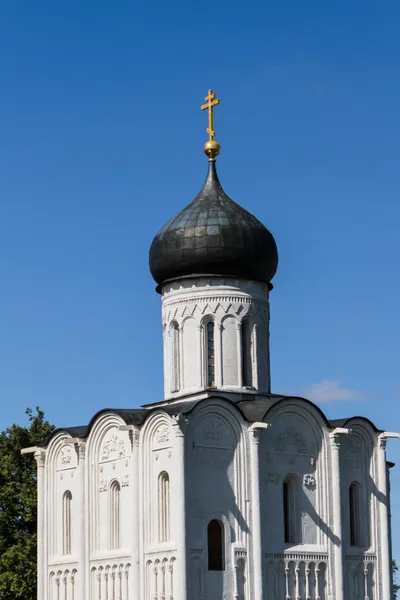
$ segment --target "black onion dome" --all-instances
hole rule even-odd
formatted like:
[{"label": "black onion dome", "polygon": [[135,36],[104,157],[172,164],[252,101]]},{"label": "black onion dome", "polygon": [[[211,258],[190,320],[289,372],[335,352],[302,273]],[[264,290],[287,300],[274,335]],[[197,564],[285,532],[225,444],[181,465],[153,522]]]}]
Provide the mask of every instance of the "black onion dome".
[{"label": "black onion dome", "polygon": [[208,174],[205,184],[196,198],[176,216],[169,220],[156,236],[151,245],[149,258],[151,275],[159,285],[165,281],[191,275],[215,275],[240,278],[269,283],[276,273],[278,262],[277,246],[271,233],[259,220],[228,197],[223,190],[216,172],[215,162],[210,162]]}]

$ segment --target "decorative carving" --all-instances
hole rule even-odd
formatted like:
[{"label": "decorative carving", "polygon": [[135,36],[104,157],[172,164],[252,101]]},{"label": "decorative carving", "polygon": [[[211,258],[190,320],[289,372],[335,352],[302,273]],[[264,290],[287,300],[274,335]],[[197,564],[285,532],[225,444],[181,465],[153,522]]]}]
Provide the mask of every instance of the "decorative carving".
[{"label": "decorative carving", "polygon": [[132,445],[135,446],[139,446],[140,435],[140,431],[139,428],[135,428],[132,432]]},{"label": "decorative carving", "polygon": [[355,453],[359,453],[361,449],[362,442],[359,436],[355,434],[352,434],[347,437],[348,441],[348,448],[350,452]]},{"label": "decorative carving", "polygon": [[67,465],[71,463],[72,459],[72,449],[70,446],[66,446],[61,450],[60,455],[60,460],[62,465]]},{"label": "decorative carving", "polygon": [[44,449],[38,449],[40,450],[36,450],[34,455],[37,465],[37,467],[44,467],[45,465],[45,458],[46,454]]},{"label": "decorative carving", "polygon": [[81,442],[77,444],[77,448],[78,456],[79,460],[84,459],[85,459],[86,444],[83,442]]},{"label": "decorative carving", "polygon": [[330,435],[331,448],[338,451],[340,447],[340,435],[337,433],[332,432]]},{"label": "decorative carving", "polygon": [[129,473],[127,473],[123,475],[121,482],[121,486],[124,487],[128,487],[130,483],[129,477]]},{"label": "decorative carving", "polygon": [[302,454],[307,454],[307,448],[306,443],[302,435],[295,431],[294,427],[288,427],[285,431],[279,434],[276,439],[276,443],[275,447],[278,452],[286,452]]},{"label": "decorative carving", "polygon": [[125,442],[116,434],[112,434],[109,438],[104,444],[102,448],[101,455],[101,460],[108,460],[111,458],[120,458],[125,456],[126,454]]},{"label": "decorative carving", "polygon": [[269,473],[268,476],[268,483],[271,484],[278,484],[280,480],[280,478],[279,474],[273,473]]},{"label": "decorative carving", "polygon": [[107,480],[104,479],[100,481],[99,490],[99,492],[103,492],[107,490],[108,484]]},{"label": "decorative carving", "polygon": [[222,435],[222,423],[219,421],[211,421],[211,423],[208,419],[206,425],[203,429],[203,434],[205,439],[208,440],[220,440]]},{"label": "decorative carving", "polygon": [[175,437],[183,437],[187,426],[189,422],[188,418],[181,414],[177,414],[172,416],[172,424],[174,431]]},{"label": "decorative carving", "polygon": [[168,425],[166,424],[161,424],[157,429],[154,437],[157,444],[161,444],[166,443],[170,441],[170,429]]},{"label": "decorative carving", "polygon": [[386,450],[387,438],[383,437],[379,437],[379,446],[381,450]]},{"label": "decorative carving", "polygon": [[310,487],[315,487],[316,485],[316,479],[314,475],[312,474],[304,474],[303,478],[303,482],[305,486]]}]

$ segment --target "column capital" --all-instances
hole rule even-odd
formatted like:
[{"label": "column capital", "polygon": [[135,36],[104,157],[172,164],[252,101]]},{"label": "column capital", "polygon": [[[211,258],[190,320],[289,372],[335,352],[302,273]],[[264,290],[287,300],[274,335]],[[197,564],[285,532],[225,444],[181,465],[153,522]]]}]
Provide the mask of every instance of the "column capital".
[{"label": "column capital", "polygon": [[385,436],[381,435],[378,437],[379,443],[379,448],[384,451],[386,450],[387,443],[387,439]]},{"label": "column capital", "polygon": [[140,429],[138,426],[131,424],[127,425],[123,425],[118,428],[121,431],[128,431],[129,439],[131,444],[131,448],[133,451],[134,446],[138,446],[139,445],[140,433]]},{"label": "column capital", "polygon": [[259,422],[255,422],[250,426],[248,430],[249,432],[250,441],[255,444],[258,445],[260,442],[262,436],[262,432],[264,431],[270,427],[270,425],[265,423]]},{"label": "column capital", "polygon": [[44,467],[45,465],[45,461],[46,451],[43,449],[38,448],[35,452],[34,455],[37,465],[37,467]]},{"label": "column capital", "polygon": [[184,437],[185,432],[187,428],[189,421],[189,419],[184,415],[180,414],[176,414],[171,416],[172,422],[172,426],[176,437]]},{"label": "column capital", "polygon": [[329,433],[331,447],[332,449],[339,450],[340,446],[340,436],[345,435],[349,434],[350,430],[350,429],[346,428],[338,427]]}]

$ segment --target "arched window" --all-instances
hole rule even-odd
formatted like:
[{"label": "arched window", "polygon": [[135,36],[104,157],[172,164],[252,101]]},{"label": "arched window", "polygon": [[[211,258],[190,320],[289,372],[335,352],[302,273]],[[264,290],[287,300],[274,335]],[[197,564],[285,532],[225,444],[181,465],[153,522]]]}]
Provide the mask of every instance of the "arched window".
[{"label": "arched window", "polygon": [[250,322],[246,318],[242,322],[241,332],[242,334],[242,382],[244,387],[253,387],[252,356],[252,330]]},{"label": "arched window", "polygon": [[351,483],[349,490],[349,505],[350,521],[349,519],[350,527],[350,542],[351,546],[362,546],[361,523],[361,485],[355,481]]},{"label": "arched window", "polygon": [[172,383],[171,388],[171,392],[175,392],[179,391],[180,387],[180,356],[179,333],[179,329],[178,325],[175,321],[171,326],[170,330],[171,344],[171,381]]},{"label": "arched window", "polygon": [[159,475],[158,484],[158,514],[159,536],[159,541],[164,542],[169,541],[170,533],[170,482],[168,473],[164,471]]},{"label": "arched window", "polygon": [[66,491],[63,496],[62,501],[63,528],[62,530],[63,550],[63,554],[66,555],[71,554],[72,549],[71,542],[71,509],[72,495],[70,491]]},{"label": "arched window", "polygon": [[301,543],[301,521],[299,507],[299,496],[300,492],[297,478],[291,474],[285,480],[283,484],[283,500],[284,522],[284,542],[292,544]]},{"label": "arched window", "polygon": [[121,491],[120,484],[115,480],[110,484],[109,495],[109,549],[115,549],[120,548],[121,540],[120,506],[120,495]]},{"label": "arched window", "polygon": [[215,387],[215,356],[214,333],[214,322],[210,320],[207,324],[207,383],[207,387]]},{"label": "arched window", "polygon": [[214,571],[221,571],[225,569],[224,560],[224,529],[222,523],[218,520],[213,520],[209,522],[207,530],[208,554],[208,569]]}]

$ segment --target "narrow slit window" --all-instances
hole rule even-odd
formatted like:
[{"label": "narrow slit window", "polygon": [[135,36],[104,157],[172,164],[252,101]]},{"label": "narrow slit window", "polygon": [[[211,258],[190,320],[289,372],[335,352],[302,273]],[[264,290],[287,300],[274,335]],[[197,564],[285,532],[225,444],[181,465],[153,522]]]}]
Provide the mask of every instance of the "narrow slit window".
[{"label": "narrow slit window", "polygon": [[63,514],[63,554],[66,555],[71,554],[72,549],[71,542],[71,509],[72,495],[70,491],[66,491],[63,496],[62,508]]},{"label": "narrow slit window", "polygon": [[117,481],[113,481],[110,487],[110,509],[109,513],[110,523],[110,541],[109,545],[110,549],[115,549],[120,548],[121,542],[121,534],[120,511],[120,492],[121,490],[120,485]]},{"label": "narrow slit window", "polygon": [[300,536],[300,517],[298,508],[299,496],[298,483],[296,478],[294,476],[286,478],[283,484],[283,500],[284,522],[284,542],[291,544],[301,543]]},{"label": "narrow slit window", "polygon": [[168,473],[164,471],[160,474],[158,482],[158,489],[159,504],[158,508],[159,516],[158,522],[159,526],[159,541],[164,542],[169,541],[170,533],[170,482]]},{"label": "narrow slit window", "polygon": [[171,368],[172,372],[171,374],[172,386],[171,391],[175,392],[179,391],[180,387],[180,358],[179,335],[179,329],[177,323],[173,323],[171,329],[170,333],[171,337],[171,355],[172,361]]},{"label": "narrow slit window", "polygon": [[208,525],[207,531],[208,553],[208,570],[215,571],[223,571],[225,567],[224,564],[224,528],[222,524],[219,520],[212,520]]},{"label": "narrow slit window", "polygon": [[214,332],[214,323],[211,321],[207,323],[207,387],[215,387],[215,355]]},{"label": "narrow slit window", "polygon": [[361,485],[357,482],[352,482],[349,489],[349,501],[350,523],[350,542],[351,546],[362,546],[361,525]]},{"label": "narrow slit window", "polygon": [[252,364],[252,334],[251,325],[246,318],[242,323],[241,331],[242,333],[242,381],[244,387],[253,387]]}]

